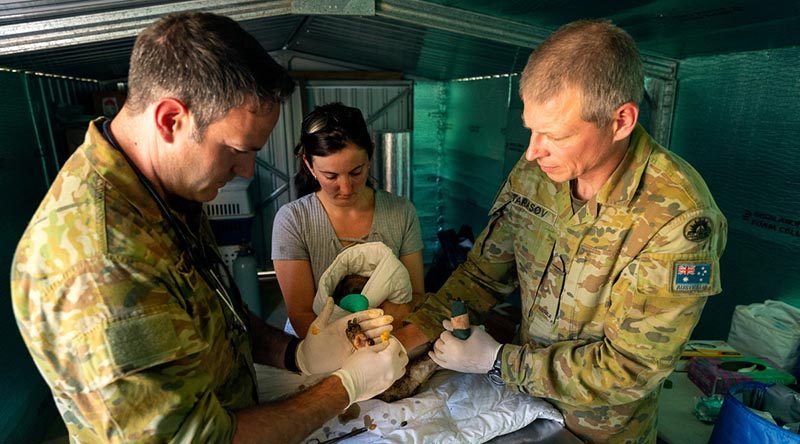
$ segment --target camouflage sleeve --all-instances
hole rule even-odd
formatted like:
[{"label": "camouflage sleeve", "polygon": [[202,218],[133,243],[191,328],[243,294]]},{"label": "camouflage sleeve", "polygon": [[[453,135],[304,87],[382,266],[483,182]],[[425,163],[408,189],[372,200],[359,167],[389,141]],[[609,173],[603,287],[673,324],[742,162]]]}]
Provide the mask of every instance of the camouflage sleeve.
[{"label": "camouflage sleeve", "polygon": [[500,190],[490,211],[490,220],[487,226],[476,239],[475,243],[468,255],[466,262],[457,268],[437,293],[429,293],[424,303],[411,315],[405,321],[417,325],[426,336],[432,340],[438,337],[443,330],[442,320],[450,318],[450,301],[454,298],[460,298],[467,304],[473,316],[478,316],[478,320],[472,320],[475,325],[481,323],[480,317],[500,300],[515,290],[518,284],[515,265],[513,242],[514,234],[508,220],[509,215],[507,208],[511,195],[508,180]]},{"label": "camouflage sleeve", "polygon": [[[540,349],[527,345],[505,345],[503,352],[503,378],[510,385],[535,396],[546,397],[573,405],[620,405],[640,399],[657,388],[673,369],[683,348],[699,318],[707,297],[720,292],[719,259],[726,242],[727,223],[719,210],[692,210],[672,220],[659,231],[612,285],[611,305],[606,316],[603,338],[595,342],[580,340],[563,341]],[[691,225],[699,221],[711,231],[689,239],[686,234]],[[687,280],[681,273],[682,267],[693,267],[698,277]]]},{"label": "camouflage sleeve", "polygon": [[223,409],[211,388],[215,383],[197,356],[206,351],[209,345],[198,332],[195,322],[156,271],[145,264],[105,258],[97,266],[85,269],[64,282],[65,296],[59,299],[80,301],[57,312],[65,332],[69,332],[70,340],[53,350],[59,373],[56,383],[73,399],[76,412],[64,415],[66,422],[75,420],[78,431],[84,427],[93,429],[93,436],[102,436],[113,442],[230,442],[235,425],[233,414]]}]

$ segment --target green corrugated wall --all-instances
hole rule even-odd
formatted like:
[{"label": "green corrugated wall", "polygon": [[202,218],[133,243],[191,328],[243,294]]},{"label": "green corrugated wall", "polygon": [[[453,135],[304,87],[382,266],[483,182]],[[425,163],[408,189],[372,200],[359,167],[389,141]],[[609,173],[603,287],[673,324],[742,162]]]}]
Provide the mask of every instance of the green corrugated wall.
[{"label": "green corrugated wall", "polygon": [[416,208],[420,221],[424,246],[424,263],[430,263],[437,244],[437,232],[442,224],[442,213],[443,205],[440,181],[440,171],[444,149],[447,91],[447,82],[416,82],[413,89],[413,110],[414,130],[412,134],[412,200]]},{"label": "green corrugated wall", "polygon": [[[800,48],[686,59],[679,64],[677,97],[670,148],[692,163],[706,179],[718,203],[730,222],[729,244],[721,265],[724,293],[711,299],[695,332],[697,338],[726,338],[734,305],[777,298],[800,306],[800,270],[794,254],[800,245],[799,177],[800,98]],[[524,148],[520,143],[520,107],[515,76],[465,81],[414,83],[413,199],[420,215],[428,263],[436,247],[436,231],[470,224],[476,234],[483,228],[493,196]],[[25,75],[0,71],[0,86],[4,99],[0,104],[0,167],[4,188],[0,265],[8,271],[15,245],[46,188],[33,115],[40,121],[38,102],[28,103]],[[33,426],[40,420],[39,409],[52,407],[48,392],[18,335],[9,300],[0,311],[3,350],[8,354],[0,374],[4,383],[0,388],[0,442],[35,442],[42,429]],[[7,271],[2,279],[8,301],[9,288]]]},{"label": "green corrugated wall", "polygon": [[[778,299],[800,307],[800,268],[796,256],[800,242],[800,146],[800,47],[687,59],[679,63],[677,92],[670,148],[690,162],[702,174],[730,224],[728,246],[721,264],[723,293],[711,298],[694,334],[695,338],[726,339],[735,305]],[[486,214],[495,192],[524,149],[516,77],[503,77],[461,82],[419,82],[415,84],[414,181],[414,202],[422,216],[427,254],[436,249],[435,231],[470,224],[477,235],[486,223]]]},{"label": "green corrugated wall", "polygon": [[723,292],[709,301],[695,333],[696,338],[726,338],[735,305],[779,299],[800,307],[800,268],[797,257],[800,245],[800,145],[800,47],[687,59],[679,64],[677,98],[672,131],[672,149],[694,165],[706,180],[719,206],[729,221],[728,245],[721,264]]},{"label": "green corrugated wall", "polygon": [[464,224],[471,226],[476,236],[487,222],[487,212],[499,187],[524,148],[507,143],[507,131],[522,131],[520,116],[522,105],[517,95],[517,77],[500,77],[466,81],[432,82],[416,82],[414,88],[414,129],[413,139],[414,187],[413,200],[421,219],[426,252],[426,263],[437,247],[436,232],[440,229],[458,229]]},{"label": "green corrugated wall", "polygon": [[34,126],[32,110],[36,111],[40,106],[40,102],[29,103],[27,82],[30,78],[20,73],[0,72],[0,88],[3,98],[0,103],[0,185],[3,216],[0,220],[0,284],[4,301],[0,306],[0,349],[5,353],[0,373],[0,443],[26,443],[37,442],[44,432],[45,412],[54,410],[53,402],[47,387],[35,366],[22,340],[13,315],[10,297],[9,271],[16,245],[46,189],[41,156]]}]

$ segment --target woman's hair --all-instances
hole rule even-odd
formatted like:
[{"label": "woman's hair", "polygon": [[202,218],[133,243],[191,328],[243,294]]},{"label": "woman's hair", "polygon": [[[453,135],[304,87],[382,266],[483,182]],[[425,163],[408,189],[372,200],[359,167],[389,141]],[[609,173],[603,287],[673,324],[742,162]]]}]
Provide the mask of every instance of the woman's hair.
[{"label": "woman's hair", "polygon": [[313,157],[324,157],[339,152],[349,143],[365,151],[371,161],[373,153],[374,146],[362,114],[358,108],[349,107],[337,102],[317,107],[303,119],[300,140],[294,151],[298,164],[294,180],[298,193],[298,197],[304,196],[320,189],[320,185],[304,164],[304,159],[313,165]]}]

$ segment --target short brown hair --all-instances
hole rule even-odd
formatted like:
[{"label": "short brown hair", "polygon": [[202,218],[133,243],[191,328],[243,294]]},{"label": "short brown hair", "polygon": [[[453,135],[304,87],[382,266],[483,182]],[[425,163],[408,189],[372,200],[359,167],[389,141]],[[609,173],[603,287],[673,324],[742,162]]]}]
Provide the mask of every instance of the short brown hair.
[{"label": "short brown hair", "polygon": [[273,60],[257,40],[245,31],[232,18],[206,13],[181,13],[166,16],[149,26],[138,35],[131,56],[129,73],[127,105],[134,114],[140,112],[158,98],[168,96],[182,101],[191,111],[195,118],[196,130],[193,136],[199,141],[209,124],[221,118],[234,107],[249,105],[258,108],[280,102],[292,93],[294,84],[287,71]]},{"label": "short brown hair", "polygon": [[631,36],[620,28],[605,20],[581,20],[564,25],[551,35],[533,51],[522,74],[520,82],[520,96],[540,102],[553,98],[568,87],[576,87],[581,94],[583,105],[581,116],[584,121],[596,123],[600,128],[609,123],[614,110],[624,103],[632,102],[638,104],[642,97],[644,85],[643,67],[639,53]]}]

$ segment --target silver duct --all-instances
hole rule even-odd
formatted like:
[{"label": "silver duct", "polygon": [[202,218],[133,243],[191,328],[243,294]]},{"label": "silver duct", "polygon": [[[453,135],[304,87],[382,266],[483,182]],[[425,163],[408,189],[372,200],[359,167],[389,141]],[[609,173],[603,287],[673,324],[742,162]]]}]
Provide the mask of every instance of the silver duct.
[{"label": "silver duct", "polygon": [[375,139],[376,145],[375,154],[373,158],[373,171],[380,188],[411,200],[411,132],[381,132],[376,135]]}]

